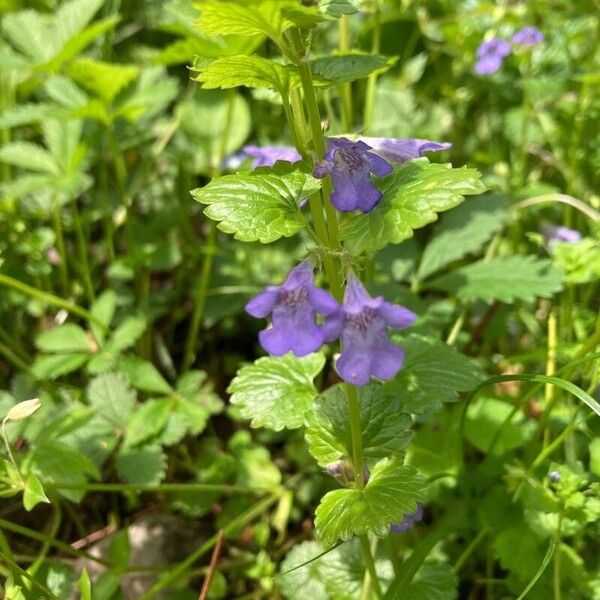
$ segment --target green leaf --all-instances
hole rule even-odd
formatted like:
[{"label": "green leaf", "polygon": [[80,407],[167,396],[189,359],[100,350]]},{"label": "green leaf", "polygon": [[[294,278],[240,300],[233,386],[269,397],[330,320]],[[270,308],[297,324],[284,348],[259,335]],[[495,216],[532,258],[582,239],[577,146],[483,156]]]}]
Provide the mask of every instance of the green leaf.
[{"label": "green leaf", "polygon": [[87,398],[91,406],[96,407],[101,415],[115,423],[123,427],[127,425],[128,420],[134,409],[136,396],[135,391],[130,388],[128,380],[125,375],[118,373],[104,373],[91,380],[87,388]]},{"label": "green leaf", "polygon": [[291,600],[303,598],[309,598],[313,600],[329,600],[330,596],[326,592],[325,585],[320,574],[320,559],[310,563],[289,573],[285,572],[309,561],[323,552],[323,547],[316,541],[306,541],[293,547],[281,564],[282,575],[277,579],[281,591],[285,597]]},{"label": "green leaf", "polygon": [[589,443],[590,464],[589,468],[592,473],[597,476],[600,476],[600,438],[596,437]]},{"label": "green leaf", "polygon": [[32,366],[32,372],[37,379],[42,380],[53,380],[61,376],[77,370],[89,360],[90,355],[87,353],[72,353],[68,354],[61,354],[41,356],[37,358]]},{"label": "green leaf", "polygon": [[[98,296],[90,308],[90,313],[108,328],[112,321],[116,308],[116,294],[111,290],[107,290]],[[91,320],[88,324],[96,340],[102,345],[105,339],[106,333],[104,329]]]},{"label": "green leaf", "polygon": [[111,103],[121,90],[125,89],[128,85],[138,77],[140,70],[137,65],[126,65],[99,61],[89,58],[80,58],[72,63],[69,67],[69,74],[74,81],[103,100],[107,104]]},{"label": "green leaf", "polygon": [[53,112],[53,107],[51,104],[39,103],[24,103],[5,110],[0,116],[0,129],[10,128],[42,122],[46,118]]},{"label": "green leaf", "polygon": [[126,425],[125,436],[125,444],[128,446],[134,446],[139,444],[160,433],[166,425],[170,415],[172,402],[167,399],[153,399],[145,402],[138,407],[128,421]]},{"label": "green leaf", "polygon": [[320,11],[332,17],[338,18],[344,15],[355,14],[359,10],[352,1],[346,0],[319,0],[318,7]]},{"label": "green leaf", "polygon": [[[366,462],[370,466],[385,457],[403,451],[408,445],[412,437],[410,430],[412,423],[410,415],[402,412],[401,402],[396,396],[386,397],[380,384],[373,384],[359,388],[360,414],[363,454]],[[352,459],[352,445],[348,404],[343,385],[338,385],[330,388],[317,399],[313,408],[307,415],[306,439],[311,453],[322,467],[341,459]]]},{"label": "green leaf", "polygon": [[171,393],[174,390],[152,363],[135,356],[122,356],[117,363],[117,369],[128,377],[132,386],[139,390],[156,393],[165,394]]},{"label": "green leaf", "polygon": [[507,206],[507,199],[502,196],[483,196],[464,203],[445,215],[440,224],[435,227],[432,237],[425,249],[420,263],[417,275],[420,281],[443,267],[472,253],[478,252],[493,235],[502,229],[510,216]]},{"label": "green leaf", "polygon": [[149,445],[141,448],[122,448],[117,455],[116,460],[116,468],[118,475],[127,482],[134,484],[151,485],[159,484],[164,478],[166,473],[167,459],[160,446]]},{"label": "green leaf", "polygon": [[210,218],[219,222],[218,228],[227,233],[233,233],[235,238],[244,241],[259,241],[263,243],[270,243],[280,238],[295,235],[305,224],[305,219],[299,208],[299,202],[319,190],[320,182],[310,175],[297,170],[277,175],[277,170],[261,170],[215,178],[206,186],[192,191],[193,198],[206,205],[205,214]]},{"label": "green leaf", "polygon": [[289,353],[282,357],[262,357],[250,365],[242,367],[228,388],[228,392],[232,394],[230,402],[239,407],[242,417],[252,419],[251,427],[265,427],[278,431],[284,428],[293,429],[303,425],[305,414],[317,395],[313,380],[323,368],[325,361],[324,354],[316,353],[300,359]]},{"label": "green leaf", "polygon": [[57,175],[60,171],[58,166],[55,160],[50,153],[39,145],[21,141],[4,144],[0,149],[0,162],[4,162],[21,168],[46,174]]},{"label": "green leaf", "polygon": [[458,596],[457,586],[458,584],[458,579],[450,565],[443,563],[425,562],[416,574],[412,582],[405,589],[402,594],[402,600],[455,600]]},{"label": "green leaf", "polygon": [[78,583],[78,589],[80,596],[80,600],[92,600],[92,593],[91,582],[89,576],[85,567],[84,567],[79,578]]},{"label": "green leaf", "polygon": [[388,57],[352,52],[354,53],[338,54],[317,58],[311,61],[311,69],[314,74],[330,82],[337,84],[352,81],[366,77],[372,73],[381,73],[392,67],[398,59],[395,57]]},{"label": "green leaf", "polygon": [[43,486],[40,480],[34,473],[30,473],[27,477],[23,494],[23,505],[26,511],[31,511],[38,503],[50,503],[50,501],[45,494]]},{"label": "green leaf", "polygon": [[108,352],[116,354],[134,345],[138,338],[142,335],[146,328],[147,324],[146,318],[140,315],[135,315],[126,318],[113,333],[103,349]]},{"label": "green leaf", "polygon": [[35,343],[39,350],[50,353],[83,352],[90,352],[90,340],[87,333],[80,327],[74,324],[67,323],[57,327],[43,332],[36,338]]},{"label": "green leaf", "polygon": [[226,2],[215,0],[209,0],[201,5],[202,10],[198,25],[202,33],[210,37],[218,35],[230,36],[237,35],[246,37],[251,36],[265,35],[275,40],[280,40],[282,33],[292,26],[311,26],[323,19],[319,11],[305,7],[292,0],[230,0]]},{"label": "green leaf", "polygon": [[[35,447],[28,458],[31,465],[30,470],[43,477],[45,482],[50,483],[85,484],[90,476],[99,480],[100,473],[96,465],[82,453],[67,445],[56,441],[48,441]],[[84,495],[86,491],[77,489],[60,489],[59,492],[66,497],[78,503]]]},{"label": "green leaf", "polygon": [[[509,403],[493,398],[480,398],[470,404],[467,413],[464,431],[467,439],[476,447],[483,452],[488,452],[491,442],[498,433],[505,420],[512,411],[513,407]],[[531,438],[536,428],[534,421],[526,421],[522,414],[517,413],[507,424],[503,426],[493,450],[493,455],[501,455],[513,449],[523,446]]]},{"label": "green leaf", "polygon": [[404,411],[417,414],[431,412],[440,408],[443,402],[457,401],[458,393],[474,389],[482,380],[480,372],[470,360],[452,347],[439,340],[412,334],[401,342],[406,357],[404,367],[396,377],[384,386],[386,392],[397,396]]},{"label": "green leaf", "polygon": [[402,465],[402,461],[398,456],[380,461],[373,469],[369,481],[364,489],[345,489],[329,492],[323,497],[315,513],[315,524],[319,539],[326,548],[340,540],[347,540],[355,536],[370,534],[382,537],[388,534],[390,525],[401,521],[405,515],[416,511],[417,503],[425,501],[427,484],[425,479],[417,473],[414,468]]},{"label": "green leaf", "polygon": [[198,61],[193,69],[199,74],[193,79],[203,84],[203,88],[208,89],[219,88],[224,89],[242,86],[253,88],[274,88],[283,95],[287,93],[290,85],[290,72],[289,68],[277,62],[257,56],[239,55],[220,57],[206,64]]},{"label": "green leaf", "polygon": [[563,272],[546,259],[539,259],[534,256],[516,256],[498,257],[488,261],[482,260],[464,267],[455,272],[443,276],[431,282],[431,287],[456,294],[464,301],[483,300],[488,302],[499,301],[510,303],[516,300],[532,301],[537,297],[549,298],[562,289]]},{"label": "green leaf", "polygon": [[384,197],[371,213],[347,215],[341,222],[340,236],[345,242],[345,246],[351,253],[356,255],[366,251],[371,253],[384,247],[389,243],[397,244],[411,237],[414,229],[420,228],[437,219],[437,213],[454,207],[463,201],[465,195],[474,195],[485,191],[485,187],[480,180],[480,174],[477,170],[465,167],[455,169],[443,164],[431,164],[425,159],[416,159],[403,164],[396,168],[393,174],[381,181],[380,187]]},{"label": "green leaf", "polygon": [[534,576],[543,558],[543,553],[539,540],[530,531],[525,524],[521,523],[505,529],[499,532],[492,545],[492,549],[503,568],[512,572],[521,580],[526,581]]}]

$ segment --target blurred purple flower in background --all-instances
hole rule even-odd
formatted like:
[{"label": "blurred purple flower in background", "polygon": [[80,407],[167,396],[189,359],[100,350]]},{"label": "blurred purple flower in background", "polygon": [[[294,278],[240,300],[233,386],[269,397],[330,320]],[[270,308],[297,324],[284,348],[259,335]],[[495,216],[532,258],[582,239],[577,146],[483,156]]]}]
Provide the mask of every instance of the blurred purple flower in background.
[{"label": "blurred purple flower in background", "polygon": [[408,327],[416,320],[416,314],[404,307],[389,303],[382,297],[371,298],[359,280],[351,275],[346,288],[343,310],[333,313],[325,322],[323,327],[329,340],[341,337],[342,351],[336,363],[336,369],[341,378],[347,382],[360,386],[368,384],[372,376],[385,381],[394,377],[401,368],[404,361],[404,351],[389,341],[388,328],[401,329]]},{"label": "blurred purple flower in background", "polygon": [[582,237],[581,233],[579,231],[567,228],[568,227],[549,224],[544,224],[541,229],[546,242],[551,249],[557,242],[568,243],[576,243],[580,241]]},{"label": "blurred purple flower in background", "polygon": [[511,50],[511,45],[507,41],[497,38],[493,38],[482,43],[477,50],[476,55],[478,59],[475,65],[475,72],[480,75],[484,75],[493,74],[501,68],[504,58],[510,54]]},{"label": "blurred purple flower in background", "polygon": [[536,28],[531,26],[529,26],[520,30],[513,35],[512,39],[512,43],[524,46],[531,46],[540,43],[545,39],[543,33]]},{"label": "blurred purple flower in background", "polygon": [[259,339],[263,348],[272,355],[281,356],[290,351],[297,356],[303,356],[318,350],[324,342],[332,341],[326,334],[324,327],[316,324],[316,313],[328,316],[340,311],[340,306],[330,294],[314,285],[313,265],[307,260],[291,270],[284,283],[279,286],[270,286],[250,300],[245,307],[246,312],[256,318],[271,317],[271,327],[259,332]]},{"label": "blurred purple flower in background", "polygon": [[438,142],[420,139],[406,139],[375,137],[365,137],[361,136],[359,139],[369,145],[373,150],[373,152],[388,160],[401,163],[418,158],[429,152],[433,152],[445,150],[452,147],[452,143],[442,142]]},{"label": "blurred purple flower in background", "polygon": [[390,531],[393,533],[404,533],[412,529],[417,522],[421,521],[424,515],[424,510],[422,505],[418,503],[416,511],[412,513],[404,516],[403,520],[399,523],[393,524],[390,527]]},{"label": "blurred purple flower in background", "polygon": [[331,196],[331,202],[340,212],[350,212],[358,210],[365,212],[371,211],[382,198],[382,193],[375,186],[371,179],[371,174],[381,177],[388,175],[392,172],[392,167],[387,161],[372,152],[372,147],[361,141],[354,141],[341,137],[328,140],[328,146],[323,161],[315,167],[314,176],[321,179],[327,174],[331,174],[333,190]]},{"label": "blurred purple flower in background", "polygon": [[277,146],[275,145],[262,147],[254,145],[248,145],[243,148],[243,153],[248,157],[254,158],[253,164],[253,168],[256,168],[265,166],[269,167],[274,165],[276,161],[280,160],[293,163],[301,160],[302,158],[295,148],[288,146]]}]

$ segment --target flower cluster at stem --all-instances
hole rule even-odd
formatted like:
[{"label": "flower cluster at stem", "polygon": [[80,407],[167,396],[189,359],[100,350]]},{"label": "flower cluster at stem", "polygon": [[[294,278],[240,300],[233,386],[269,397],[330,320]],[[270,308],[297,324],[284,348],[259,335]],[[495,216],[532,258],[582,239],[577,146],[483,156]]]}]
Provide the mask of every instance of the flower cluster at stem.
[{"label": "flower cluster at stem", "polygon": [[476,51],[477,60],[474,69],[477,74],[482,75],[489,75],[495,73],[501,68],[505,58],[511,54],[513,46],[520,46],[526,48],[539,44],[544,40],[544,36],[539,30],[532,26],[528,26],[520,30],[513,35],[510,42],[497,37],[483,41]]},{"label": "flower cluster at stem", "polygon": [[[246,310],[250,315],[259,318],[270,317],[270,326],[259,333],[259,340],[264,349],[272,355],[280,356],[290,352],[300,357],[318,350],[323,344],[341,340],[341,352],[335,363],[336,370],[343,380],[358,386],[367,385],[372,377],[382,380],[392,379],[402,367],[404,360],[404,350],[389,341],[388,329],[403,329],[411,325],[417,318],[413,312],[402,306],[389,303],[381,296],[372,298],[358,279],[352,274],[348,279],[343,304],[339,304],[329,293],[315,286],[312,263],[305,261],[290,271],[284,283],[279,286],[269,286],[247,303]],[[322,315],[322,321],[317,323],[317,315]]]}]

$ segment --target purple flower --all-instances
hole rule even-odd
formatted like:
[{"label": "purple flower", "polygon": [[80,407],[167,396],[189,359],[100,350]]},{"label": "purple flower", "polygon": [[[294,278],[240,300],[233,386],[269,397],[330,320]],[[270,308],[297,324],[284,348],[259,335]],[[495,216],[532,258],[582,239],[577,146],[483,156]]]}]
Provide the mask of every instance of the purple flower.
[{"label": "purple flower", "polygon": [[248,157],[254,158],[253,164],[253,168],[261,167],[265,166],[269,167],[274,165],[279,160],[286,161],[292,163],[302,160],[302,158],[295,148],[288,146],[264,146],[248,145],[243,148],[243,153]]},{"label": "purple flower", "polygon": [[374,152],[385,159],[402,163],[421,157],[426,153],[445,150],[453,146],[451,143],[443,142],[438,142],[420,139],[407,139],[372,137],[362,137],[361,135],[360,140],[371,146]]},{"label": "purple flower", "polygon": [[512,39],[512,43],[524,46],[531,46],[540,43],[545,39],[543,33],[536,28],[531,26],[529,26],[520,30],[513,35]]},{"label": "purple flower", "polygon": [[547,224],[542,226],[542,232],[547,244],[551,249],[557,242],[568,243],[576,243],[580,241],[582,236],[580,232],[566,227]]},{"label": "purple flower", "polygon": [[401,329],[406,328],[414,322],[416,315],[404,307],[387,302],[381,297],[371,298],[359,280],[351,275],[346,288],[343,310],[333,313],[325,322],[323,326],[329,340],[341,336],[342,349],[341,354],[336,363],[336,369],[341,378],[350,383],[360,386],[368,384],[372,376],[385,381],[391,379],[401,369],[404,359],[404,351],[389,341],[388,328]]},{"label": "purple flower", "polygon": [[511,50],[511,46],[507,41],[497,38],[493,38],[482,43],[477,50],[476,55],[478,59],[475,65],[475,70],[477,74],[482,75],[492,74],[499,70],[502,65],[504,58],[510,54]]},{"label": "purple flower", "polygon": [[392,172],[392,167],[387,161],[371,151],[372,147],[361,141],[354,141],[341,137],[329,140],[324,159],[314,170],[314,177],[323,178],[327,174],[331,174],[333,187],[331,201],[336,208],[342,212],[350,212],[358,210],[365,212],[371,211],[382,198],[382,194],[375,186],[371,179],[371,174],[381,177],[388,175]]},{"label": "purple flower", "polygon": [[317,313],[328,316],[340,311],[340,306],[329,293],[316,287],[314,283],[313,267],[309,260],[303,262],[292,270],[283,284],[279,286],[269,286],[246,304],[245,309],[252,317],[261,318],[271,317],[271,327],[259,332],[259,339],[263,348],[272,355],[281,356],[290,351],[297,356],[303,356],[318,350],[323,343],[331,341],[336,338],[330,338],[324,326],[317,325],[315,321]]},{"label": "purple flower", "polygon": [[404,533],[408,531],[413,528],[416,523],[422,520],[424,513],[423,507],[421,504],[417,504],[416,510],[412,513],[404,516],[403,520],[399,523],[393,524],[390,527],[390,531],[393,533]]}]

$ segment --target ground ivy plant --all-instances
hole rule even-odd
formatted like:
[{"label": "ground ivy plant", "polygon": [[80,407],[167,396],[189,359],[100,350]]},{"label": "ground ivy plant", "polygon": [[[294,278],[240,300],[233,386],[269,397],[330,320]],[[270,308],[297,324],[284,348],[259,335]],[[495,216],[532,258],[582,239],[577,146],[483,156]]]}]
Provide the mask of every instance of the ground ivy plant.
[{"label": "ground ivy plant", "polygon": [[[486,191],[477,169],[430,162],[426,154],[446,150],[451,144],[431,140],[364,137],[348,131],[328,131],[320,111],[320,93],[341,90],[350,82],[377,75],[395,62],[388,58],[349,51],[324,57],[313,56],[311,43],[322,24],[355,11],[348,1],[301,4],[297,2],[204,2],[199,24],[203,34],[270,38],[282,55],[269,59],[245,53],[195,61],[195,79],[205,88],[249,87],[269,90],[279,96],[294,147],[270,146],[246,149],[255,162],[253,170],[221,175],[191,193],[218,227],[241,241],[268,244],[280,238],[301,235],[306,242],[306,256],[283,280],[267,287],[246,304],[246,313],[267,322],[258,339],[267,355],[241,368],[229,387],[231,402],[252,425],[278,431],[304,427],[308,450],[320,466],[337,479],[342,486],[325,494],[316,508],[314,520],[317,541],[295,551],[287,562],[297,568],[280,577],[289,597],[299,597],[297,576],[319,589],[321,573],[299,575],[298,566],[331,549],[327,564],[349,553],[357,563],[359,581],[367,569],[370,593],[380,598],[391,581],[375,558],[374,545],[385,536],[406,530],[421,517],[428,495],[429,479],[404,460],[412,438],[413,415],[437,411],[443,401],[455,401],[459,392],[474,388],[480,380],[478,371],[464,356],[435,337],[409,332],[424,317],[384,296],[369,293],[369,262],[376,251],[409,239],[415,230],[436,220],[438,213],[457,207],[466,197]],[[451,287],[452,281],[440,280],[438,287]]]}]

